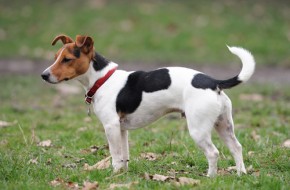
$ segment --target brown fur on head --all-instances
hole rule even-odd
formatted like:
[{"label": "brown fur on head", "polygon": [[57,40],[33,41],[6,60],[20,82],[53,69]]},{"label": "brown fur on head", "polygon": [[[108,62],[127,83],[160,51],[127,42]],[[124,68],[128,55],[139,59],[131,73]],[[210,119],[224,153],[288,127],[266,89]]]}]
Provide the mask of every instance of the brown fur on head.
[{"label": "brown fur on head", "polygon": [[92,38],[88,36],[77,35],[75,42],[69,37],[65,35],[56,36],[52,42],[52,45],[55,45],[60,39],[64,45],[57,52],[55,56],[55,60],[54,64],[50,68],[50,75],[53,76],[56,81],[47,81],[50,82],[60,82],[64,80],[68,80],[76,77],[83,74],[88,70],[90,63],[94,56],[94,42]]}]

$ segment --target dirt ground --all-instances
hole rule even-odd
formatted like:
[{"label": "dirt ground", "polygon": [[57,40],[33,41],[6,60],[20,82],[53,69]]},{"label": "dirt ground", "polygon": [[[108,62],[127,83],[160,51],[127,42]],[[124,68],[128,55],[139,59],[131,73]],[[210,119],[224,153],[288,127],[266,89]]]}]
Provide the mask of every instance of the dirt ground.
[{"label": "dirt ground", "polygon": [[[162,67],[169,66],[177,66],[188,67],[197,70],[201,71],[215,78],[220,79],[225,79],[236,75],[240,70],[241,65],[238,63],[233,63],[226,65],[221,66],[210,64],[201,66],[200,63],[198,66],[194,66],[194,64],[178,64],[152,63],[148,64],[140,63],[119,63],[119,69],[132,71],[133,70],[150,70]],[[0,59],[0,75],[14,75],[18,74],[25,75],[40,75],[43,70],[49,66],[52,62],[40,60],[33,60],[11,59]],[[277,85],[289,84],[290,80],[290,68],[275,67],[263,66],[258,65],[254,74],[250,81],[252,83],[260,83],[262,84],[269,83]]]}]

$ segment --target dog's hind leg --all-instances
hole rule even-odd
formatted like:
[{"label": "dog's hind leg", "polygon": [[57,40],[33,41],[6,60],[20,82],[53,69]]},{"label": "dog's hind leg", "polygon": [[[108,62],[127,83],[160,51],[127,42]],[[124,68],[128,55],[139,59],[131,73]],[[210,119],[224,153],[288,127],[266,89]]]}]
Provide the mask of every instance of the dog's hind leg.
[{"label": "dog's hind leg", "polygon": [[208,169],[207,176],[212,177],[213,177],[216,175],[217,171],[217,164],[219,153],[219,152],[215,146],[212,142],[211,137],[211,130],[205,132],[204,130],[200,131],[199,129],[206,127],[210,128],[208,127],[209,123],[206,123],[200,124],[194,122],[188,121],[188,126],[190,133],[191,136],[194,140],[198,146],[204,153],[207,159],[208,163]]},{"label": "dog's hind leg", "polygon": [[217,174],[217,164],[219,152],[215,146],[212,142],[211,137],[211,133],[213,126],[214,128],[214,123],[218,115],[219,109],[219,105],[214,102],[209,102],[201,100],[194,104],[191,100],[191,104],[186,106],[185,112],[187,120],[188,127],[190,135],[199,147],[204,153],[207,159],[208,163],[208,169],[207,176],[212,177]]},{"label": "dog's hind leg", "polygon": [[231,153],[235,160],[237,172],[239,176],[242,173],[246,173],[245,164],[244,166],[242,151],[242,147],[238,140],[237,139],[234,133],[234,125],[232,117],[232,107],[230,99],[225,95],[224,98],[224,113],[218,117],[218,119],[216,123],[215,128],[221,138],[229,149]]}]

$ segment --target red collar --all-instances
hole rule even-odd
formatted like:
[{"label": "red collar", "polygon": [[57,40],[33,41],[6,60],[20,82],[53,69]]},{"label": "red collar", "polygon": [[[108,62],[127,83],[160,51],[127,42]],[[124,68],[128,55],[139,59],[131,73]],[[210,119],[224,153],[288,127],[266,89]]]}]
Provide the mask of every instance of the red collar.
[{"label": "red collar", "polygon": [[97,80],[92,87],[85,95],[85,101],[88,105],[91,104],[92,99],[97,90],[110,78],[115,71],[116,71],[117,67],[114,68],[108,71],[108,73],[103,77]]}]

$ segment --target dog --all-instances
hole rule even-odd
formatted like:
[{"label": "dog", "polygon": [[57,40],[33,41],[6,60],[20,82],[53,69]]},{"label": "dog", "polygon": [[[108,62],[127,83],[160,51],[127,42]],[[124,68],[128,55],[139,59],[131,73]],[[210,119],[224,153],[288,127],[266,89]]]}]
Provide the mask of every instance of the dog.
[{"label": "dog", "polygon": [[246,172],[245,166],[243,161],[242,148],[234,133],[234,124],[232,116],[232,105],[230,100],[223,90],[228,89],[245,82],[251,77],[255,69],[255,59],[249,51],[239,47],[228,47],[229,51],[240,58],[243,66],[239,74],[232,78],[225,80],[217,80],[201,72],[187,68],[179,67],[167,67],[147,72],[143,71],[133,71],[129,72],[122,70],[117,70],[118,64],[107,59],[95,51],[93,39],[89,36],[77,35],[75,41],[66,35],[59,35],[54,38],[52,45],[61,40],[63,45],[56,53],[54,63],[41,74],[42,79],[50,83],[54,84],[73,79],[77,80],[84,86],[86,93],[85,102],[93,105],[94,112],[101,122],[104,128],[109,145],[110,153],[112,157],[112,164],[114,172],[128,169],[129,154],[128,137],[128,130],[143,127],[155,121],[166,114],[172,112],[180,112],[185,116],[190,136],[204,153],[208,162],[208,169],[207,176],[214,177],[217,173],[217,164],[219,152],[211,140],[211,132],[213,128],[215,129],[230,151],[235,160],[237,173],[239,175]]}]

